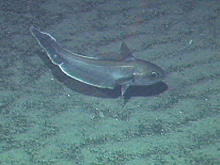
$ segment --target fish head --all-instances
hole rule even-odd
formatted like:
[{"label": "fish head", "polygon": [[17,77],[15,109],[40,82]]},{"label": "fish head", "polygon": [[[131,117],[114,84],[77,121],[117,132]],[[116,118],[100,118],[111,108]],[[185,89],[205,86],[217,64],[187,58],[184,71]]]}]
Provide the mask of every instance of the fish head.
[{"label": "fish head", "polygon": [[151,85],[161,81],[165,78],[166,75],[164,70],[160,67],[154,64],[147,61],[146,61],[139,59],[135,59],[134,65],[135,67],[133,74],[133,80],[132,85]]}]

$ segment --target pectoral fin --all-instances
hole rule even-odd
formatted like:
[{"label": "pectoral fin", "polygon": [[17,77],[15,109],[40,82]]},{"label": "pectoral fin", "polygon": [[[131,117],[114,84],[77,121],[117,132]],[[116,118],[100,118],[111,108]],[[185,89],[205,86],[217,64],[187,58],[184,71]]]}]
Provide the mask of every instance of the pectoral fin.
[{"label": "pectoral fin", "polygon": [[128,88],[131,81],[133,81],[133,76],[128,77],[122,78],[121,78],[116,81],[117,83],[117,84],[121,85],[121,95],[123,96]]},{"label": "pectoral fin", "polygon": [[123,84],[121,88],[121,95],[123,96],[128,88],[129,86],[129,84]]}]

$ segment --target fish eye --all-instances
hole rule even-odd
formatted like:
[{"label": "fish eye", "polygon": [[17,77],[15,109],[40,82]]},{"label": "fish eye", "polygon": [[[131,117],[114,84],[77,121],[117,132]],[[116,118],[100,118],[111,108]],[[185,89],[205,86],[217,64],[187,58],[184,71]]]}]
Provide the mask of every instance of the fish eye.
[{"label": "fish eye", "polygon": [[159,77],[159,73],[154,71],[152,71],[150,77],[150,79],[154,79],[153,80],[158,78]]}]

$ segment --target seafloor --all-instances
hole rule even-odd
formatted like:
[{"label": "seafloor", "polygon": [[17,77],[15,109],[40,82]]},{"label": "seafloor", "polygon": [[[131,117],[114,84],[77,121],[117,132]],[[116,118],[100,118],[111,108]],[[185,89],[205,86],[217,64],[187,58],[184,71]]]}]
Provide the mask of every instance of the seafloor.
[{"label": "seafloor", "polygon": [[[113,0],[1,0],[0,9],[0,113],[0,165],[7,165],[145,165],[220,165],[220,0],[214,0]],[[150,61],[164,68],[167,73],[167,78],[161,83],[148,87],[134,87],[129,89],[126,94],[124,104],[120,94],[120,89],[111,90],[101,89],[82,84],[65,76],[59,69],[51,63],[29,31],[31,24],[53,35],[63,47],[73,52],[90,56],[114,58],[118,57],[121,42],[125,41],[133,53],[135,57]]]}]

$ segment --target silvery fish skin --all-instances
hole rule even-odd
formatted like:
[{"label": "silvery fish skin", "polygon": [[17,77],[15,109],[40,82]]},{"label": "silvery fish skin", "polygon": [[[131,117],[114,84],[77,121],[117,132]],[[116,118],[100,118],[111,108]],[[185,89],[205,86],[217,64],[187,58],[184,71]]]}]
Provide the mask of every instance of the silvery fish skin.
[{"label": "silvery fish skin", "polygon": [[105,88],[114,89],[117,85],[121,85],[121,94],[124,95],[126,91],[129,86],[145,86],[154,84],[164,79],[165,77],[165,71],[160,67],[154,64],[144,60],[140,59],[134,57],[127,46],[124,42],[122,42],[121,49],[121,59],[117,60],[113,59],[105,59],[86,56],[73,53],[66,50],[61,47],[54,37],[47,33],[41,31],[35,27],[31,26],[30,30],[32,34],[38,42],[40,46],[44,49],[53,64],[58,65],[61,70],[67,75],[72,78],[84,83],[101,88]]}]

